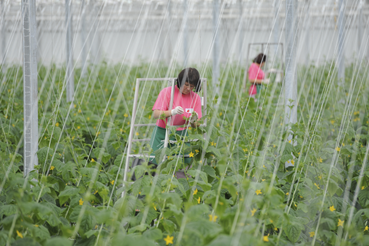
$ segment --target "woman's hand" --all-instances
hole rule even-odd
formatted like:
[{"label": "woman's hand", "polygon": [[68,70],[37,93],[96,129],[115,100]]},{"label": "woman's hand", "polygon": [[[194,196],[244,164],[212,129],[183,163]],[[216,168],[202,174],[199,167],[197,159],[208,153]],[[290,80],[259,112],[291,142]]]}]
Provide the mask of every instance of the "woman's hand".
[{"label": "woman's hand", "polygon": [[171,114],[172,116],[176,115],[180,115],[184,113],[184,111],[182,107],[181,106],[177,106],[176,108],[171,110]]}]

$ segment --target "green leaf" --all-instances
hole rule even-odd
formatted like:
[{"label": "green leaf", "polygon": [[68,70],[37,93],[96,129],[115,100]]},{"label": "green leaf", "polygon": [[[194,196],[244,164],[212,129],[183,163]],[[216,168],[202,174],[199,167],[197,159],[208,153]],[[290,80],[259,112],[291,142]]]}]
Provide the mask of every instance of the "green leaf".
[{"label": "green leaf", "polygon": [[200,233],[203,237],[213,237],[217,235],[222,232],[223,229],[222,228],[219,224],[212,222],[204,220],[200,221],[196,221],[190,222],[186,224],[186,228],[187,230],[196,231]]},{"label": "green leaf", "polygon": [[362,207],[366,207],[366,205],[369,200],[369,190],[367,189],[363,189],[365,190],[361,190],[359,193],[358,198],[359,202]]},{"label": "green leaf", "polygon": [[202,167],[203,171],[209,175],[210,176],[215,178],[216,176],[216,174],[214,168],[211,167],[206,165],[207,166],[204,166]]},{"label": "green leaf", "polygon": [[286,232],[288,238],[291,242],[296,243],[299,238],[301,233],[301,229],[297,225],[293,224],[288,224],[285,232]]},{"label": "green leaf", "polygon": [[216,148],[212,146],[209,146],[206,151],[206,153],[212,153],[216,155],[217,157],[221,157],[221,153],[220,153],[219,149]]},{"label": "green leaf", "polygon": [[154,240],[156,241],[161,239],[163,238],[162,231],[156,228],[152,228],[148,230],[143,233],[143,236],[149,239]]},{"label": "green leaf", "polygon": [[15,246],[40,246],[42,245],[38,243],[38,242],[31,238],[28,237],[26,238],[19,239],[15,241],[10,245]]},{"label": "green leaf", "polygon": [[142,232],[146,230],[146,229],[150,227],[148,224],[141,224],[137,226],[135,226],[133,227],[128,230],[128,233],[132,234],[133,233],[138,232]]},{"label": "green leaf", "polygon": [[336,229],[336,225],[335,221],[329,218],[323,218],[320,220],[320,224],[326,223],[328,227],[330,230],[334,230]]},{"label": "green leaf", "polygon": [[67,238],[64,237],[60,237],[59,236],[51,238],[46,241],[45,246],[72,246],[73,242],[73,241]]},{"label": "green leaf", "polygon": [[59,194],[59,202],[61,205],[63,204],[71,198],[79,193],[79,189],[77,188],[75,188],[68,186]]},{"label": "green leaf", "polygon": [[3,215],[7,216],[15,214],[17,210],[17,207],[15,205],[9,204],[8,205],[4,205],[0,206],[0,217],[1,219]]},{"label": "green leaf", "polygon": [[161,223],[163,226],[165,230],[168,234],[172,234],[177,227],[176,224],[171,221],[172,220],[163,219],[161,222]]},{"label": "green leaf", "polygon": [[128,246],[138,245],[141,246],[155,246],[157,245],[154,241],[150,240],[143,236],[139,235],[125,235],[117,234],[112,240],[111,245]]}]

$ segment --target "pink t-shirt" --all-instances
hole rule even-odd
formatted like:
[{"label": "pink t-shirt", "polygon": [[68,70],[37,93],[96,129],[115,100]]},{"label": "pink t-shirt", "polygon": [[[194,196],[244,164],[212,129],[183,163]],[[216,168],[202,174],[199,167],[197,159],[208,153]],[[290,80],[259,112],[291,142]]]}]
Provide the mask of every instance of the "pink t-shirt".
[{"label": "pink t-shirt", "polygon": [[[172,116],[171,125],[183,125],[186,123],[182,116],[189,117],[194,110],[198,115],[199,120],[202,116],[201,107],[201,99],[195,92],[191,91],[189,94],[185,95],[181,93],[177,86],[175,86],[173,105],[172,109],[180,105],[185,111],[182,115],[178,115]],[[156,101],[152,109],[153,110],[169,110],[169,107],[171,95],[171,91],[172,87],[166,87],[160,92]],[[166,128],[167,119],[163,120],[158,118],[156,125],[162,128]],[[186,128],[180,127],[176,130],[183,130]]]},{"label": "pink t-shirt", "polygon": [[[261,68],[255,63],[252,63],[248,71],[249,79],[249,81],[256,80],[254,79],[263,80],[265,76],[265,75]],[[252,84],[250,87],[249,91],[249,95],[253,95],[257,94],[256,84]]]}]

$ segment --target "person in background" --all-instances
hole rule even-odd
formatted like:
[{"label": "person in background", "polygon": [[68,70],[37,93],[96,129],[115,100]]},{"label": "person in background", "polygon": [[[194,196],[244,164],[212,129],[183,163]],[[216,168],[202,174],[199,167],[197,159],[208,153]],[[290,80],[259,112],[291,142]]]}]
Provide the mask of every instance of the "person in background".
[{"label": "person in background", "polygon": [[262,89],[262,84],[267,84],[269,83],[269,79],[265,79],[265,75],[262,69],[266,61],[266,55],[262,53],[259,53],[254,59],[248,71],[248,77],[251,84],[250,88],[249,89],[249,96],[254,98],[256,102],[256,100],[255,96],[260,93],[261,87]]},{"label": "person in background", "polygon": [[[200,91],[201,86],[200,75],[198,71],[194,68],[186,68],[180,72],[176,80],[177,85],[175,87],[172,110],[169,107],[172,87],[166,87],[160,92],[152,109],[154,112],[153,117],[157,119],[156,126],[150,141],[150,145],[154,152],[164,147],[164,143],[168,117],[172,117],[171,120],[170,125],[179,126],[176,130],[176,134],[182,136],[188,136],[187,128],[190,122],[192,127],[196,127],[200,125],[197,121],[202,117],[201,106],[201,99],[196,92]],[[160,161],[154,159],[150,161],[156,164],[160,164]],[[189,163],[192,158],[185,158],[185,163]],[[189,122],[185,120],[184,117],[189,118]],[[175,141],[175,138],[171,139]],[[168,147],[171,147],[170,143]]]}]

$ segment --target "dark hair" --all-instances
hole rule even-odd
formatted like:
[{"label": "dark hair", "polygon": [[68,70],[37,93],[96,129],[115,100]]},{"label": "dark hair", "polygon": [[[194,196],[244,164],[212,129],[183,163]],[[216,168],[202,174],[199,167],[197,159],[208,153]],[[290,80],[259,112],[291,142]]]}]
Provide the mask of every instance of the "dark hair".
[{"label": "dark hair", "polygon": [[179,74],[177,78],[177,84],[178,88],[182,88],[180,87],[186,83],[184,82],[187,82],[195,86],[195,91],[198,92],[201,90],[201,84],[200,75],[196,68],[184,68]]},{"label": "dark hair", "polygon": [[261,63],[266,62],[266,58],[267,58],[265,54],[261,53],[260,53],[254,58],[253,62],[259,64],[263,64]]}]

